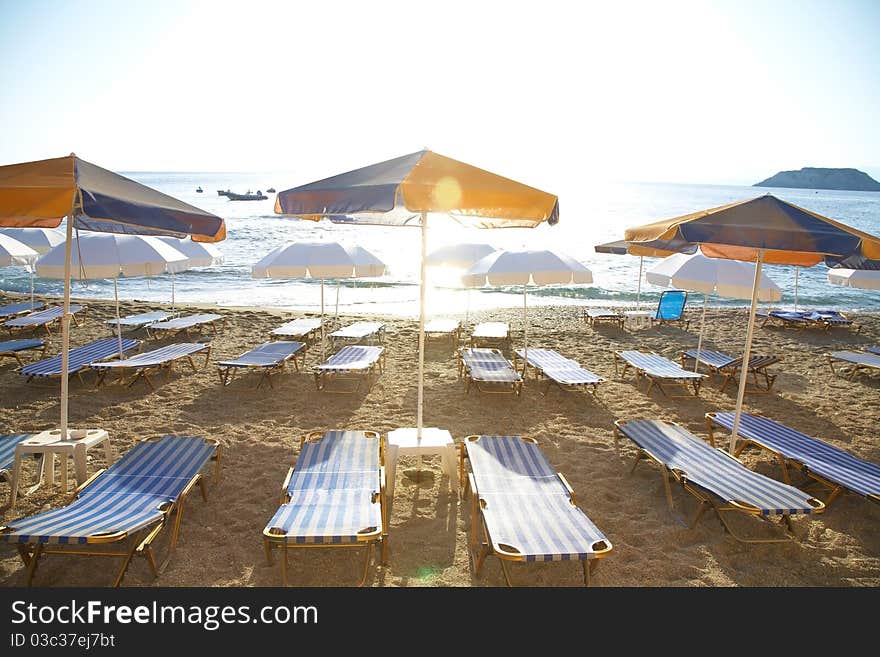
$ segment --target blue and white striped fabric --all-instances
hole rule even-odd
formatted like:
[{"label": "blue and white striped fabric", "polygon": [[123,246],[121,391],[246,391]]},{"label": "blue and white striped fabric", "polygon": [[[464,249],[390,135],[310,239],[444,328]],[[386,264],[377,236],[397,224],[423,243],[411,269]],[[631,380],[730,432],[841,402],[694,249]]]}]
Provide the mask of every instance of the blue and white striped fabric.
[{"label": "blue and white striped fabric", "polygon": [[880,354],[872,353],[865,353],[850,351],[839,351],[833,352],[828,356],[832,359],[842,361],[865,367],[869,367],[880,368]]},{"label": "blue and white striped fabric", "polygon": [[[54,306],[49,308],[9,320],[4,323],[4,326],[11,328],[20,328],[42,326],[60,319],[64,315],[64,310],[63,306]],[[81,311],[83,307],[80,305],[70,304],[70,313],[74,314]]]},{"label": "blue and white striped fabric", "polygon": [[356,322],[348,326],[342,328],[330,333],[330,338],[360,339],[372,336],[379,333],[384,328],[385,324],[378,322]]},{"label": "blue and white striped fabric", "polygon": [[291,341],[275,341],[266,343],[254,348],[232,360],[217,361],[218,366],[225,367],[268,367],[277,366],[295,355],[305,347],[304,343]]},{"label": "blue and white striped fabric", "polygon": [[376,364],[384,351],[384,347],[356,345],[344,346],[339,352],[329,357],[326,362],[315,366],[314,369],[320,371],[360,371],[368,369]]},{"label": "blue and white striped fabric", "polygon": [[[119,342],[117,338],[108,338],[95,341],[91,343],[71,349],[68,355],[68,374],[74,373],[100,360],[119,354]],[[52,357],[28,364],[19,369],[20,374],[31,377],[61,376],[62,372],[62,358],[60,354]],[[137,339],[122,338],[122,351],[125,352],[137,348],[140,343]]]},{"label": "blue and white striped fabric", "polygon": [[44,341],[40,339],[18,339],[14,340],[4,341],[0,342],[0,355],[5,354],[11,354],[16,352],[25,350],[43,348],[45,345]]},{"label": "blue and white striped fabric", "polygon": [[522,377],[515,370],[509,360],[497,350],[485,348],[465,348],[460,350],[460,357],[470,379],[477,382],[498,383],[517,383],[522,381]]},{"label": "blue and white striped fabric", "polygon": [[[119,325],[129,327],[139,327],[158,322],[164,321],[170,317],[169,313],[162,311],[151,312],[131,315],[119,319]],[[115,326],[117,323],[117,319],[105,320],[106,324]]]},{"label": "blue and white striped fabric", "polygon": [[0,474],[4,474],[13,466],[16,447],[19,443],[33,436],[35,434],[11,434],[9,435],[0,435]]},{"label": "blue and white striped fabric", "polygon": [[591,385],[600,383],[606,380],[587,369],[581,367],[578,362],[564,357],[554,350],[540,349],[520,349],[515,351],[519,357],[525,360],[547,377],[562,385]]},{"label": "blue and white striped fabric", "polygon": [[824,324],[835,325],[849,325],[853,324],[853,321],[847,318],[840,312],[836,310],[821,310],[804,313],[804,319]]},{"label": "blue and white striped fabric", "polygon": [[0,318],[11,317],[26,312],[30,312],[41,308],[46,305],[43,302],[35,301],[32,305],[31,302],[26,302],[7,304],[0,307]]},{"label": "blue and white striped fabric", "polygon": [[677,471],[688,484],[697,486],[726,502],[735,502],[756,507],[763,516],[810,514],[816,509],[808,502],[813,498],[798,489],[765,476],[749,469],[730,456],[714,448],[678,425],[658,420],[628,420],[619,424],[619,431],[670,470]]},{"label": "blue and white striped fabric", "polygon": [[306,336],[315,331],[321,328],[321,319],[300,318],[286,323],[271,331],[271,334],[290,337],[301,337]]},{"label": "blue and white striped fabric", "polygon": [[483,502],[482,514],[495,551],[514,552],[525,561],[583,560],[592,558],[598,550],[607,551],[612,544],[579,507],[571,503],[569,492],[536,443],[514,436],[479,436],[476,440],[468,439],[464,443],[471,466],[477,494]]},{"label": "blue and white striped fabric", "polygon": [[[700,349],[699,354],[699,362],[717,370],[728,368],[733,365],[739,366],[742,361],[742,357],[735,358],[721,352]],[[750,355],[749,362],[749,371],[758,370],[765,368],[770,365],[779,362],[781,358],[774,355]],[[684,356],[691,359],[696,359],[697,355],[697,350],[688,350],[684,352]]]},{"label": "blue and white striped fabric", "polygon": [[279,507],[265,529],[282,531],[286,543],[355,543],[366,534],[374,534],[383,531],[381,505],[376,498],[381,489],[380,446],[378,437],[371,437],[362,431],[325,431],[320,440],[304,444],[287,489],[290,500]]},{"label": "blue and white striped fabric", "polygon": [[[847,452],[818,439],[764,417],[743,413],[741,416],[738,434],[782,455],[787,459],[803,464],[808,470],[841,487],[867,497],[871,496],[880,501],[880,466],[860,459]],[[734,413],[709,413],[710,421],[732,432]]]},{"label": "blue and white striped fabric", "polygon": [[223,318],[220,314],[207,314],[199,314],[175,318],[159,322],[155,322],[147,325],[150,330],[158,331],[165,330],[181,330],[204,324],[208,324]]},{"label": "blue and white striped fabric", "polygon": [[872,346],[870,347],[866,347],[865,350],[870,353],[878,355],[880,355],[880,346]]},{"label": "blue and white striped fabric", "polygon": [[618,352],[618,355],[634,367],[653,377],[673,379],[702,379],[705,375],[684,369],[678,364],[656,354],[629,350]]},{"label": "blue and white striped fabric", "polygon": [[132,533],[159,521],[164,516],[160,506],[177,500],[182,491],[214,454],[217,447],[198,437],[168,435],[158,440],[138,443],[99,477],[70,505],[11,522],[8,531],[0,535],[0,540],[19,543],[86,544],[91,537],[120,532]]},{"label": "blue and white striped fabric", "polygon": [[136,355],[127,359],[104,362],[94,362],[89,365],[94,369],[135,369],[161,366],[173,361],[210,348],[207,343],[176,343],[167,345],[151,351]]}]

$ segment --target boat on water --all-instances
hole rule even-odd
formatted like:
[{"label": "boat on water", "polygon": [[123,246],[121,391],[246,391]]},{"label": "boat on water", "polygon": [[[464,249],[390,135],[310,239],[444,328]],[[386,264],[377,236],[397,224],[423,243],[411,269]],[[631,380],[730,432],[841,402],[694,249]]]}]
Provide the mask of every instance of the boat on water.
[{"label": "boat on water", "polygon": [[269,198],[260,191],[259,189],[255,194],[250,192],[244,194],[240,194],[228,191],[225,194],[229,200],[237,201],[260,200],[265,200]]},{"label": "boat on water", "polygon": [[197,193],[202,193],[203,191],[203,190],[199,185],[196,190]]},{"label": "boat on water", "polygon": [[268,194],[269,193],[275,193],[276,191],[277,190],[273,187],[271,187],[267,189]]},{"label": "boat on water", "polygon": [[230,190],[226,189],[228,190],[217,190],[218,197],[219,196],[227,196],[230,192]]}]

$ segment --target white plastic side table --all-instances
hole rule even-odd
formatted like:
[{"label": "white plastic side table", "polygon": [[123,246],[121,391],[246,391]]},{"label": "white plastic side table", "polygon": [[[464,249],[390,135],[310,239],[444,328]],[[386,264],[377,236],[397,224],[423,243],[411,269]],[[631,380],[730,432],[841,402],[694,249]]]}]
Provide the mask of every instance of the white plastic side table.
[{"label": "white plastic side table", "polygon": [[651,311],[624,311],[624,323],[626,328],[631,329],[646,328],[650,326]]},{"label": "white plastic side table", "polygon": [[68,469],[67,456],[73,457],[75,474],[77,485],[82,484],[87,478],[87,452],[89,448],[103,443],[108,465],[113,459],[113,452],[107,431],[100,429],[78,430],[68,430],[69,439],[61,440],[60,430],[55,429],[39,433],[30,438],[19,443],[16,447],[12,471],[10,507],[14,506],[17,496],[21,470],[21,462],[23,454],[43,454],[40,481],[28,491],[28,495],[38,488],[44,480],[50,484],[54,484],[54,462],[56,453],[62,457],[61,478],[62,489],[66,493],[68,489]]},{"label": "white plastic side table", "polygon": [[456,450],[453,439],[449,431],[432,427],[423,427],[421,441],[417,437],[417,428],[404,428],[393,430],[388,433],[388,473],[387,492],[389,497],[393,497],[396,479],[396,468],[398,456],[402,454],[409,455],[440,455],[442,459],[442,467],[449,480],[450,487],[455,491],[459,491],[458,471],[456,464]]}]

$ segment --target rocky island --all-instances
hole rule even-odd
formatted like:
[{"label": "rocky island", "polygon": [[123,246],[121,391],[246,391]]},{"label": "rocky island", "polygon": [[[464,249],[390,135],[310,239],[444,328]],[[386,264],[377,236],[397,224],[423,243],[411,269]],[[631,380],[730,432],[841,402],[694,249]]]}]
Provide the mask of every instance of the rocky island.
[{"label": "rocky island", "polygon": [[774,187],[820,189],[856,191],[880,191],[880,183],[862,171],[851,168],[822,168],[806,167],[796,171],[782,171],[767,179],[753,185],[757,187]]}]

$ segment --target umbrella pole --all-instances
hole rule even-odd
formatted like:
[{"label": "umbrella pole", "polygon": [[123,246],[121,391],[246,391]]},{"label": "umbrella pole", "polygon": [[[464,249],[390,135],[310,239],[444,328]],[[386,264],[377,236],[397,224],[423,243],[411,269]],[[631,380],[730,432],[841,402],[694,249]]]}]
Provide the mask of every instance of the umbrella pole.
[{"label": "umbrella pole", "polygon": [[61,320],[62,335],[61,392],[61,403],[60,434],[62,439],[67,439],[68,413],[68,390],[69,378],[66,374],[68,369],[69,359],[69,334],[70,312],[71,268],[71,254],[74,214],[73,209],[67,217],[66,229],[65,260],[64,309]]},{"label": "umbrella pole", "polygon": [[707,294],[704,294],[704,302],[701,319],[699,336],[694,369],[694,372],[697,372],[699,363],[699,358],[700,354],[704,328],[705,322],[705,318],[708,296]]},{"label": "umbrella pole", "polygon": [[469,319],[470,294],[470,289],[467,290],[466,303],[466,312],[465,325],[468,325]]},{"label": "umbrella pole", "polygon": [[340,281],[341,280],[337,279],[336,296],[336,302],[335,309],[334,322],[338,322],[338,309],[339,297],[340,285]]},{"label": "umbrella pole", "polygon": [[322,277],[321,282],[321,299],[320,303],[321,321],[321,361],[323,362],[325,358],[325,339],[324,316],[324,280]]},{"label": "umbrella pole", "polygon": [[763,249],[758,249],[755,270],[755,275],[751,299],[749,319],[745,347],[740,374],[740,378],[733,426],[730,441],[729,450],[732,455],[735,451],[735,447],[737,439],[748,373],[752,339],[753,335],[760,278],[764,253]]},{"label": "umbrella pole", "polygon": [[640,256],[640,263],[638,284],[637,291],[637,310],[640,310],[640,293],[642,277],[643,265],[643,256]]},{"label": "umbrella pole", "polygon": [[171,307],[172,313],[173,313],[175,306],[175,288],[174,273],[175,272],[171,271],[171,275],[172,297],[172,303]]},{"label": "umbrella pole", "polygon": [[527,364],[528,336],[527,305],[527,284],[523,284],[523,312],[524,334],[523,368],[523,376],[524,378]]},{"label": "umbrella pole", "polygon": [[34,303],[34,289],[35,263],[31,263],[29,266],[30,274],[30,300],[31,308],[33,311]]},{"label": "umbrella pole", "polygon": [[798,289],[799,267],[795,265],[795,282],[794,305],[794,309],[797,313],[798,301]]},{"label": "umbrella pole", "polygon": [[417,443],[421,442],[423,423],[424,375],[424,360],[425,338],[424,330],[425,322],[426,271],[427,243],[427,212],[422,212],[421,221],[421,251],[420,274],[420,303],[419,326],[419,351],[418,374],[417,421]]},{"label": "umbrella pole", "polygon": [[120,317],[118,295],[118,277],[114,277],[114,295],[115,305],[116,325],[118,342],[119,356],[121,360],[123,357],[122,342]]}]

